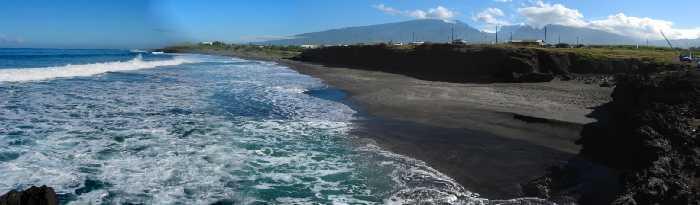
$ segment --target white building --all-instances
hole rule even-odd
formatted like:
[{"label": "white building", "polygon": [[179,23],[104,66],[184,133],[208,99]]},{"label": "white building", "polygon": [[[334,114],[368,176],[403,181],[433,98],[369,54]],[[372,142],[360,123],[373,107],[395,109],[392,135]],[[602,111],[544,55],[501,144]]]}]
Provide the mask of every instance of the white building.
[{"label": "white building", "polygon": [[299,47],[301,47],[305,49],[313,49],[321,47],[318,45],[302,45]]},{"label": "white building", "polygon": [[513,40],[509,41],[509,44],[524,46],[544,46],[545,44],[546,43],[542,40]]},{"label": "white building", "polygon": [[456,39],[452,41],[452,44],[456,44],[460,45],[467,44],[468,42],[462,39]]},{"label": "white building", "polygon": [[200,42],[200,45],[212,45],[215,43],[211,42]]}]

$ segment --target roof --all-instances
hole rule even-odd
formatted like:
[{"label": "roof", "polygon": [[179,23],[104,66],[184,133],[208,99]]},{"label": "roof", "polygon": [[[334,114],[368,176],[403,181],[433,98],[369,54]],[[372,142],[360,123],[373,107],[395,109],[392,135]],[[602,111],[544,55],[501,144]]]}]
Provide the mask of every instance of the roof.
[{"label": "roof", "polygon": [[514,43],[542,43],[545,41],[541,40],[512,40],[509,42]]}]

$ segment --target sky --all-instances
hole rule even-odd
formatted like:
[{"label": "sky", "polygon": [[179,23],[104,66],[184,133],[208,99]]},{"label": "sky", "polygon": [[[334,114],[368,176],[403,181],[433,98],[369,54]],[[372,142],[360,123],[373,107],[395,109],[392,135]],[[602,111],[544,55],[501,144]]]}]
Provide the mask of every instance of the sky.
[{"label": "sky", "polygon": [[671,39],[700,38],[700,14],[697,0],[676,0],[672,1],[654,0],[484,0],[236,0],[121,0],[117,1],[97,0],[0,0],[0,47],[94,48],[152,48],[186,42],[212,41],[216,40],[237,43],[288,38],[296,34],[339,28],[405,21],[416,19],[440,19],[450,22],[460,21],[482,30],[494,32],[498,26],[511,25],[526,25],[536,27],[552,24],[592,28],[639,38],[660,39],[659,30],[663,30]]}]

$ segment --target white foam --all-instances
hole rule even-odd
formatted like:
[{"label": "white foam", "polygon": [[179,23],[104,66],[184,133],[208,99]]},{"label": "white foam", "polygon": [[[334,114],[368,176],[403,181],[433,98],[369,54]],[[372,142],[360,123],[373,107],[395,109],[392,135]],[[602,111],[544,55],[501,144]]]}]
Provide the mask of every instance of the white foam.
[{"label": "white foam", "polygon": [[[423,202],[454,204],[482,204],[492,202],[468,191],[452,179],[418,160],[386,151],[373,144],[365,145],[351,136],[355,111],[342,104],[300,94],[301,90],[324,86],[320,80],[301,75],[285,68],[252,63],[231,65],[231,59],[205,56],[181,56],[208,63],[190,65],[195,69],[161,71],[183,79],[176,83],[160,82],[146,85],[139,82],[85,84],[66,81],[57,81],[61,86],[48,86],[23,83],[7,92],[0,92],[0,149],[22,155],[17,159],[0,163],[0,193],[33,185],[50,185],[60,194],[75,193],[88,179],[103,182],[108,185],[78,195],[68,204],[121,204],[126,202],[149,204],[209,204],[222,200],[231,200],[237,204],[269,203],[292,204],[330,203],[335,204],[376,204],[382,198],[386,204],[409,204]],[[275,113],[282,113],[284,117],[223,116],[221,107],[230,103],[249,102],[253,105],[259,101],[274,108]],[[17,126],[30,123],[35,128],[24,130],[31,144],[7,146],[13,138],[1,136],[2,132],[18,130]],[[292,195],[269,198],[258,194],[272,191],[281,187],[290,187],[306,194],[297,198]],[[237,96],[236,100],[222,103],[211,97],[218,92]],[[169,114],[172,107],[190,110],[193,114]],[[184,130],[192,130],[186,137]],[[214,75],[217,80],[207,80]]]},{"label": "white foam", "polygon": [[296,94],[307,92],[305,91],[309,91],[307,89],[299,86],[291,86],[287,87],[283,86],[276,86],[272,88],[279,90],[280,92],[292,93],[298,93]]},{"label": "white foam", "polygon": [[153,68],[163,66],[172,66],[187,63],[192,63],[193,61],[180,57],[176,57],[170,60],[150,61],[144,61],[140,54],[132,60],[126,61],[122,61],[88,64],[57,66],[53,67],[33,68],[22,68],[0,69],[0,82],[12,82],[33,81],[46,80],[58,78],[86,76],[90,76],[108,72],[137,70],[142,69]]}]

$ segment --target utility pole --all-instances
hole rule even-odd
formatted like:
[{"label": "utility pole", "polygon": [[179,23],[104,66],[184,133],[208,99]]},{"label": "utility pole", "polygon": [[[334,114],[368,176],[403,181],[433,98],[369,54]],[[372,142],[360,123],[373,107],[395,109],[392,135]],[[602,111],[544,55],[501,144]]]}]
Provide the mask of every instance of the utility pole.
[{"label": "utility pole", "polygon": [[496,36],[496,40],[495,41],[497,45],[498,43],[498,39],[499,25],[496,25],[496,34],[495,32]]},{"label": "utility pole", "polygon": [[454,42],[454,24],[452,25],[451,34],[451,42]]},{"label": "utility pole", "polygon": [[415,32],[412,32],[412,41],[410,42],[415,42]]},{"label": "utility pole", "polygon": [[577,38],[576,42],[578,42],[576,44],[577,46],[580,45],[580,37],[577,36],[576,40]]},{"label": "utility pole", "polygon": [[544,31],[544,41],[546,44],[547,40],[547,36],[548,32],[547,34],[548,30],[547,32],[547,27],[545,24]]},{"label": "utility pole", "polygon": [[561,44],[561,35],[559,35],[558,38],[558,44]]},{"label": "utility pole", "polygon": [[510,42],[514,41],[513,40],[513,32],[510,32]]}]

